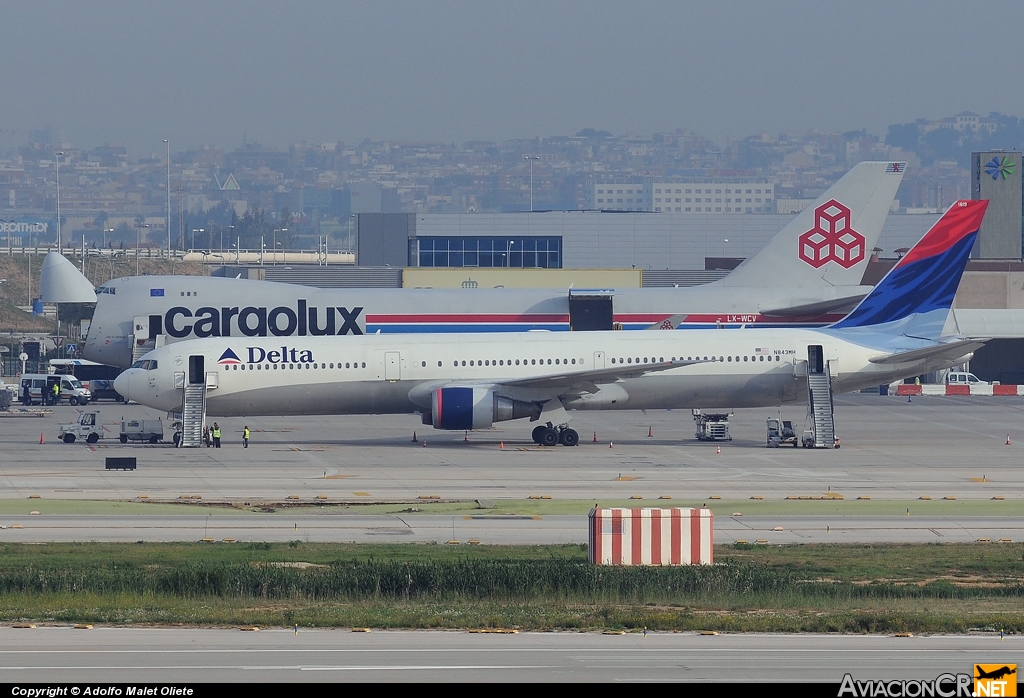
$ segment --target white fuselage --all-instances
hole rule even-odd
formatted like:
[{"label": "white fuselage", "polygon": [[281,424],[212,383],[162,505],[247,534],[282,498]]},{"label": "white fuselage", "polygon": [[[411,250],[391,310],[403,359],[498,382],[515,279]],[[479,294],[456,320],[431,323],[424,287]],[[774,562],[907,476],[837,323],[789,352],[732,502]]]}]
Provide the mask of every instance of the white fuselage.
[{"label": "white fuselage", "polygon": [[[677,332],[611,332],[432,335],[375,335],[348,337],[257,339],[211,339],[174,343],[147,354],[143,360],[156,363],[156,369],[132,368],[118,379],[116,390],[145,405],[169,411],[179,411],[191,356],[202,356],[208,384],[207,413],[212,416],[409,413],[429,411],[431,391],[446,386],[485,387],[513,400],[540,403],[558,398],[567,409],[727,408],[769,406],[805,400],[808,346],[820,345],[833,377],[834,392],[847,392],[955,364],[945,359],[881,365],[868,361],[887,350],[857,344],[824,330],[738,330]],[[654,366],[674,361],[702,362],[620,379],[606,372],[623,366],[623,373],[636,374],[636,366]],[[606,376],[573,380],[573,375],[605,369]],[[553,376],[551,387],[535,380],[525,387],[523,381]],[[217,364],[229,349],[238,362]],[[904,340],[904,349],[922,346],[920,340]]]},{"label": "white fuselage", "polygon": [[[568,289],[322,289],[292,284],[209,277],[141,277],[115,280],[102,286],[84,349],[84,357],[105,364],[126,367],[132,363],[132,344],[136,336],[133,319],[159,317],[160,333],[167,344],[207,337],[233,337],[243,341],[302,340],[315,336],[342,336],[381,333],[423,334],[430,333],[522,332],[537,329],[568,332],[571,323]],[[851,307],[871,289],[863,286],[750,288],[710,284],[684,288],[615,289],[613,322],[625,329],[646,329],[674,317],[673,327],[681,329],[751,326],[771,327],[818,326],[841,319],[843,313],[819,312],[797,317],[775,317],[762,314],[767,309],[824,302]]]}]

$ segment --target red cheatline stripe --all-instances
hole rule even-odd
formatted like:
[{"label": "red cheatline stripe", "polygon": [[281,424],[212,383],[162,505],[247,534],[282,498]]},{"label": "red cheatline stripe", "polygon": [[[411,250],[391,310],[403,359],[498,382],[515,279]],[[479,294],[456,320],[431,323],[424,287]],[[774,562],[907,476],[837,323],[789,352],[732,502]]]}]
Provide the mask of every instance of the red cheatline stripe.
[{"label": "red cheatline stripe", "polygon": [[431,323],[492,323],[515,322],[569,322],[568,316],[561,314],[429,314],[377,315],[367,314],[366,322],[375,323],[387,322],[392,323],[408,323],[412,322]]},{"label": "red cheatline stripe", "polygon": [[722,313],[718,314],[687,314],[682,322],[683,324],[694,323],[710,323],[721,322],[727,324],[750,323],[777,323],[820,322],[837,321],[846,316],[840,313],[829,313],[813,315],[781,317],[752,314]]}]

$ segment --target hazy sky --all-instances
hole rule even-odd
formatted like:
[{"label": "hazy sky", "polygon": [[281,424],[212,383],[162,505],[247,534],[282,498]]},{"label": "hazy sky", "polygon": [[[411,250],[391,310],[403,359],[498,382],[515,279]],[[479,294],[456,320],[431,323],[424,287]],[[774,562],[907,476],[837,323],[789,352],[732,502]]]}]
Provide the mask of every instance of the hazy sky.
[{"label": "hazy sky", "polygon": [[0,147],[25,143],[30,129],[51,123],[77,145],[92,147],[108,141],[127,145],[133,157],[163,150],[166,137],[175,151],[207,144],[237,147],[243,136],[281,147],[300,140],[360,142],[363,138],[463,142],[574,133],[585,127],[644,134],[687,127],[720,139],[759,131],[868,129],[881,134],[890,123],[946,116],[964,110],[1024,115],[1020,49],[1024,2],[901,1],[806,2],[490,0],[252,2],[248,0],[149,2],[0,0]]}]

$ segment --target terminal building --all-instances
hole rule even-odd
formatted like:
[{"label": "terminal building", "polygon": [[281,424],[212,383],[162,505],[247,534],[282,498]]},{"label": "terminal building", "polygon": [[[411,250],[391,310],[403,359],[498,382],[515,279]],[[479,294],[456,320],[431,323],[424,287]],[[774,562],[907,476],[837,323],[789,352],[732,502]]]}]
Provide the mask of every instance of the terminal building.
[{"label": "terminal building", "polygon": [[[727,270],[739,262],[724,263],[720,260],[740,260],[753,254],[792,219],[792,214],[696,213],[581,211],[552,211],[544,212],[431,214],[357,214],[357,263],[361,266],[586,269],[639,269],[650,272],[707,270],[719,266]],[[912,245],[938,220],[939,214],[889,215],[878,244],[887,255]]]}]

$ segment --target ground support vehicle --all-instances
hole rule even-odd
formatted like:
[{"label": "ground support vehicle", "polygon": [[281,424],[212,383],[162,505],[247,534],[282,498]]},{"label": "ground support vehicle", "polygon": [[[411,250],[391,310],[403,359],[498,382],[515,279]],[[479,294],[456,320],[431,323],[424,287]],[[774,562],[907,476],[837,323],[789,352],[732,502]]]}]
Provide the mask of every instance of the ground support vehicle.
[{"label": "ground support vehicle", "polygon": [[704,441],[732,441],[729,431],[729,419],[733,413],[704,413],[697,408],[692,411],[694,421],[696,425],[696,439]]},{"label": "ground support vehicle", "polygon": [[121,420],[119,439],[121,443],[126,443],[129,441],[147,441],[152,444],[157,444],[163,439],[164,433],[162,420],[158,419],[154,420],[142,420],[138,419],[128,420]]},{"label": "ground support vehicle", "polygon": [[784,445],[791,445],[796,448],[799,445],[797,436],[790,420],[782,420],[776,417],[771,417],[766,420],[767,436],[767,441],[766,446],[772,448]]},{"label": "ground support vehicle", "polygon": [[61,425],[58,437],[66,443],[73,443],[78,439],[85,439],[89,444],[96,443],[103,435],[103,428],[99,424],[99,412],[95,411],[87,411],[81,413],[76,423]]}]

